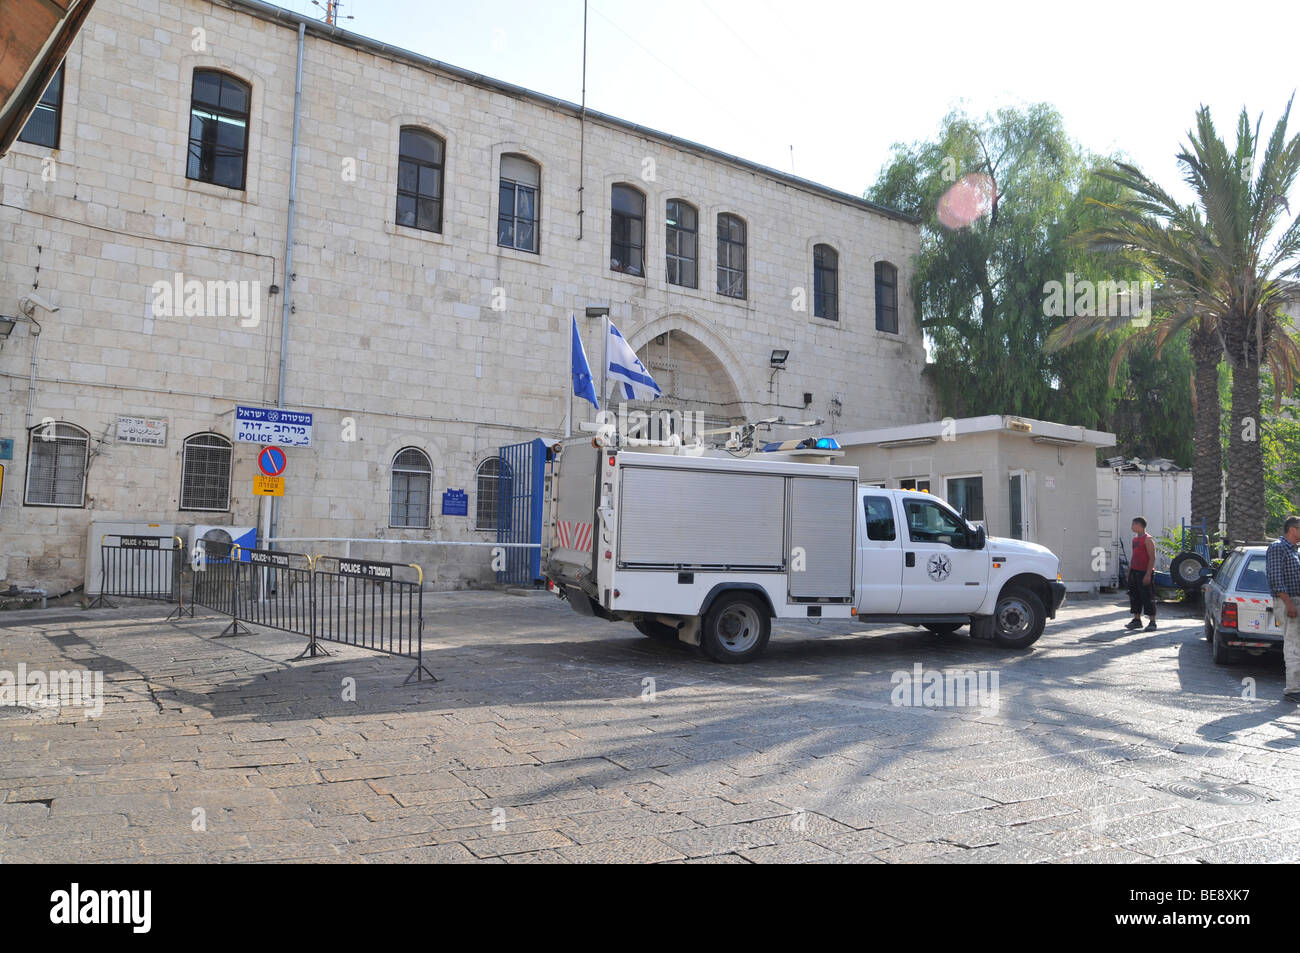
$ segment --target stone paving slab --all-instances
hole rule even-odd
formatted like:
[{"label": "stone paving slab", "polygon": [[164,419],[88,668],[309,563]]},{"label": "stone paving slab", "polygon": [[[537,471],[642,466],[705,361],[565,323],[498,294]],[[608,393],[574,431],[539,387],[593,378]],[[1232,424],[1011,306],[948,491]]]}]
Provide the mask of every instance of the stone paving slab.
[{"label": "stone paving slab", "polygon": [[[332,646],[333,656],[293,663],[303,640],[270,630],[222,640],[216,616],[165,622],[154,604],[80,613],[0,613],[0,671],[85,669],[104,673],[103,712],[94,719],[81,707],[0,711],[0,862],[687,863],[1077,863],[1294,862],[1300,859],[1300,712],[1281,701],[1282,667],[1273,659],[1246,658],[1231,667],[1214,666],[1196,615],[1168,606],[1157,633],[1123,631],[1128,615],[1115,596],[1068,603],[1033,650],[1017,652],[907,627],[777,624],[767,656],[748,666],[717,666],[685,647],[647,641],[631,627],[579,617],[548,594],[426,593],[426,662],[441,681],[403,684],[410,663],[348,646]],[[896,678],[921,669],[998,674],[997,706],[908,707],[894,704]],[[1243,803],[1219,804],[1177,796],[1178,781],[1218,784],[1241,793]]]}]

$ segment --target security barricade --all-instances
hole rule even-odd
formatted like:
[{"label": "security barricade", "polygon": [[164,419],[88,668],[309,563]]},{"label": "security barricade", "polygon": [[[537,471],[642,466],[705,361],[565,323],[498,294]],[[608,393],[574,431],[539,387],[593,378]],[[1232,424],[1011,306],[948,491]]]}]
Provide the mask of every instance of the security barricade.
[{"label": "security barricade", "polygon": [[[385,563],[330,556],[316,556],[313,568],[314,625],[304,657],[321,653],[317,643],[322,639],[415,659],[416,665],[406,680],[423,680],[425,675],[437,680],[424,664],[422,654],[422,603],[423,573],[418,565]],[[416,579],[408,578],[413,570]]]},{"label": "security barricade", "polygon": [[241,566],[245,565],[241,560],[238,546],[234,546],[220,555],[208,553],[202,546],[193,553],[190,615],[193,616],[194,606],[201,606],[230,617],[230,622],[218,637],[226,637],[251,633],[240,622],[239,575]]},{"label": "security barricade", "polygon": [[89,606],[116,608],[107,598],[116,597],[170,602],[180,598],[183,542],[177,537],[106,534],[100,538],[100,591]]},{"label": "security barricade", "polygon": [[313,556],[268,550],[252,549],[242,551],[248,559],[235,562],[236,588],[235,602],[239,619],[255,625],[310,636],[312,629],[313,591]]}]

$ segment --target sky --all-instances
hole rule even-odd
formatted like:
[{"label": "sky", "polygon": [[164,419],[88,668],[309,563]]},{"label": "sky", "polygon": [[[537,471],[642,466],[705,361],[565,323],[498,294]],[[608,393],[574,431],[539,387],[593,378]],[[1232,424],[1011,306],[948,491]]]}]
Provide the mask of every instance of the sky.
[{"label": "sky", "polygon": [[[933,138],[944,115],[958,107],[978,117],[1002,107],[1047,101],[1061,111],[1067,133],[1087,150],[1105,155],[1122,153],[1181,199],[1188,199],[1175,159],[1201,103],[1209,106],[1221,133],[1229,135],[1243,105],[1269,132],[1300,82],[1300,2],[1175,3],[1103,0],[1086,4],[905,2],[898,3],[762,0],[588,0],[587,106],[860,196],[875,180],[895,143]],[[355,0],[341,4],[341,27],[473,71],[577,103],[582,89],[583,0]],[[310,0],[281,0],[281,6],[313,16],[324,15]],[[1300,132],[1300,107],[1289,128]]]}]

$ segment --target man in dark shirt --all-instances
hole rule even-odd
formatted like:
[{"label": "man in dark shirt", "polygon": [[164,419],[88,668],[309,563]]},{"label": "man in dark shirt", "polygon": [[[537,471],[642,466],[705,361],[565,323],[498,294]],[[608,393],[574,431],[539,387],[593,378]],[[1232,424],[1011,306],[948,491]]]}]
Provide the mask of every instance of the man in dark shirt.
[{"label": "man in dark shirt", "polygon": [[1269,546],[1266,552],[1266,571],[1270,590],[1274,598],[1274,616],[1280,622],[1283,638],[1283,651],[1286,674],[1284,697],[1290,701],[1300,703],[1300,553],[1296,550],[1300,542],[1300,517],[1292,516],[1285,521],[1283,535]]}]

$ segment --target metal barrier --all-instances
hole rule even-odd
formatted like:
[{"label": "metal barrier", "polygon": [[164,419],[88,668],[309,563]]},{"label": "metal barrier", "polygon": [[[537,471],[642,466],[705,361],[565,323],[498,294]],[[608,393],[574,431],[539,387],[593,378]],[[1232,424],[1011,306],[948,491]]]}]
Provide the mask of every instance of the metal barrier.
[{"label": "metal barrier", "polygon": [[230,622],[218,637],[225,637],[252,633],[240,623],[239,572],[242,563],[237,545],[231,547],[229,552],[218,555],[208,554],[204,546],[193,553],[191,603],[190,614],[192,618],[196,606],[207,608],[230,617]]},{"label": "metal barrier", "polygon": [[309,636],[312,630],[313,592],[313,557],[307,555],[256,549],[242,551],[247,558],[236,562],[236,606],[239,619],[255,625]]},{"label": "metal barrier", "polygon": [[[89,607],[117,607],[107,600],[109,596],[170,602],[179,598],[181,593],[180,581],[183,543],[179,537],[106,534],[101,539],[100,591]],[[109,538],[118,540],[116,545],[108,544]]]},{"label": "metal barrier", "polygon": [[[313,562],[313,626],[308,647],[300,657],[313,657],[322,651],[317,645],[318,640],[332,641],[415,659],[417,664],[405,681],[426,676],[438,680],[422,662],[422,601],[423,573],[418,565],[385,563],[330,556],[316,556]],[[401,571],[410,569],[417,575],[415,580],[398,578]],[[337,568],[333,572],[323,569],[321,564],[332,564]]]}]

